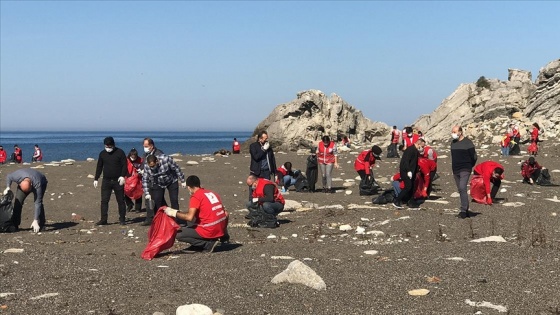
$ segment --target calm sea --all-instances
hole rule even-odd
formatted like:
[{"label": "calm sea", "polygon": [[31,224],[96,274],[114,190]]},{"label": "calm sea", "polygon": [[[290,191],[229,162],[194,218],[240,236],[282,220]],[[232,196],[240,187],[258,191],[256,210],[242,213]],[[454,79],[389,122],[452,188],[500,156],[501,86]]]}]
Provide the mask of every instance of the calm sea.
[{"label": "calm sea", "polygon": [[134,147],[143,155],[143,138],[148,137],[154,139],[155,145],[165,153],[170,154],[178,153],[183,154],[211,154],[221,149],[231,150],[233,138],[237,138],[241,143],[250,138],[252,132],[143,132],[23,132],[2,132],[0,134],[0,143],[10,157],[15,143],[23,150],[23,158],[25,162],[31,162],[35,143],[43,150],[43,162],[59,161],[64,159],[85,160],[90,157],[97,159],[100,151],[104,149],[103,140],[106,136],[111,136],[115,139],[116,145],[127,153]]}]

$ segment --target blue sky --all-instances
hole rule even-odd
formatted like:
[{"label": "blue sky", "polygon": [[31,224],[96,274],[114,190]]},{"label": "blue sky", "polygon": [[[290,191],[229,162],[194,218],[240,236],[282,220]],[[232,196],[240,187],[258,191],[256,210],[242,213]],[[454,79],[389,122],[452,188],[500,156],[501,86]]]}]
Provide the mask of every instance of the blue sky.
[{"label": "blue sky", "polygon": [[559,22],[560,2],[416,1],[361,1],[257,2],[217,1],[213,2],[167,1],[0,1],[0,131],[29,130],[251,130],[278,105],[293,100],[299,91],[317,88],[328,95],[335,93],[360,110],[370,119],[400,126],[413,122],[420,114],[429,114],[462,83],[474,82],[481,76],[507,80],[508,68],[530,70],[535,80],[540,68],[560,57]]}]

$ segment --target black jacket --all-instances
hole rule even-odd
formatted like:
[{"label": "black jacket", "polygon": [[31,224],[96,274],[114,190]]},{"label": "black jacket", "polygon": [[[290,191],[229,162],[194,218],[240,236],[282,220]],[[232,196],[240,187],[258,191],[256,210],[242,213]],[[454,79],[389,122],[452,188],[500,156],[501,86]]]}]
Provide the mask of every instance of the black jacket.
[{"label": "black jacket", "polygon": [[418,165],[419,150],[413,145],[409,147],[403,152],[403,154],[400,163],[400,171],[401,177],[405,174],[409,172],[413,172],[413,179],[414,177],[415,172],[416,173]]},{"label": "black jacket", "polygon": [[259,177],[261,173],[261,161],[266,160],[268,157],[268,161],[269,169],[271,174],[275,174],[277,169],[273,150],[271,146],[266,151],[262,150],[261,144],[257,141],[249,146],[250,155],[251,155],[250,173]]},{"label": "black jacket", "polygon": [[104,150],[100,152],[97,165],[95,176],[94,180],[98,180],[102,172],[105,179],[115,180],[121,177],[127,177],[127,159],[125,154],[123,150],[119,148],[115,147],[113,151],[109,153]]}]

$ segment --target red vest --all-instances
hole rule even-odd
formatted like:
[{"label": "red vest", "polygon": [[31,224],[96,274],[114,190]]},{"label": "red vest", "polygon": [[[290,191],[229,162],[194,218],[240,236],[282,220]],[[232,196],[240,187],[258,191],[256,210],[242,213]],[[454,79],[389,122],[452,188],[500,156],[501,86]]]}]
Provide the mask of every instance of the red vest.
[{"label": "red vest", "polygon": [[276,184],[269,180],[263,178],[259,178],[256,188],[253,191],[253,193],[252,197],[255,198],[261,198],[265,196],[264,193],[264,189],[265,185],[273,185],[274,189],[274,201],[276,202],[280,202],[281,204],[285,204],[285,201],[282,194],[281,194],[276,185]]},{"label": "red vest", "polygon": [[234,141],[232,146],[233,152],[239,152],[240,150],[240,145],[238,141]]},{"label": "red vest", "polygon": [[283,165],[277,169],[277,173],[279,173],[283,176],[281,177],[288,175],[288,171]]},{"label": "red vest", "polygon": [[201,237],[211,239],[218,238],[224,235],[225,233],[228,221],[221,199],[219,195],[209,190],[200,187],[191,197],[189,204],[189,208],[196,208],[198,211],[195,216],[195,221],[197,224],[195,228],[196,231]]},{"label": "red vest", "polygon": [[5,150],[0,150],[0,163],[4,163],[5,162],[7,158],[7,154]]},{"label": "red vest", "polygon": [[35,152],[34,156],[35,155],[39,154],[37,155],[39,156],[35,157],[36,161],[42,161],[42,153],[41,149],[36,149]]},{"label": "red vest", "polygon": [[435,150],[429,146],[427,145],[426,144],[424,148],[424,152],[422,156],[423,157],[429,159],[429,151],[432,150],[432,154],[433,158],[432,160],[437,162],[437,154]]},{"label": "red vest", "polygon": [[398,181],[399,183],[399,187],[402,189],[406,188],[405,187],[404,181],[401,179],[400,174],[401,173],[397,173],[392,177],[393,181]]},{"label": "red vest", "polygon": [[375,158],[373,154],[372,155],[371,150],[363,150],[356,159],[354,163],[354,169],[357,171],[363,170],[366,172],[366,176],[370,174],[370,167],[375,164]]},{"label": "red vest", "polygon": [[334,150],[335,143],[332,140],[329,144],[328,147],[325,147],[324,143],[321,141],[318,146],[318,152],[319,150],[318,156],[317,154],[319,164],[334,164],[335,161]]},{"label": "red vest", "polygon": [[20,148],[16,148],[14,152],[16,156],[16,159],[17,163],[21,163],[22,161],[22,150]]},{"label": "red vest", "polygon": [[400,139],[400,131],[396,129],[393,129],[392,133],[393,137],[392,139],[392,143],[398,143]]},{"label": "red vest", "polygon": [[413,145],[419,138],[418,134],[413,134],[413,136],[412,137],[408,137],[408,135],[403,135],[404,143],[407,148]]},{"label": "red vest", "polygon": [[531,140],[532,142],[536,142],[538,141],[539,131],[535,126],[531,132]]}]

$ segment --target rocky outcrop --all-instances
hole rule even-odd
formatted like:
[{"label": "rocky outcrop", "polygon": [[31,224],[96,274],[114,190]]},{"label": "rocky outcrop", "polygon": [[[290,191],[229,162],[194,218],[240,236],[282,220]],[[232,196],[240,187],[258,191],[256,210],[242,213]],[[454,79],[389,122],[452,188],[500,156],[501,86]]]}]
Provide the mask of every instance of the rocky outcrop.
[{"label": "rocky outcrop", "polygon": [[508,81],[504,82],[496,79],[487,80],[487,84],[470,83],[461,85],[447,98],[440,105],[436,110],[429,115],[423,115],[413,125],[423,131],[429,141],[449,140],[451,126],[456,125],[462,125],[467,135],[476,141],[488,143],[495,140],[495,136],[505,133],[507,127],[511,122],[519,124],[522,134],[535,122],[546,129],[544,137],[557,136],[560,132],[559,116],[560,100],[560,60],[555,60],[542,69],[535,83],[531,82],[532,76],[530,72],[516,69],[509,69]]},{"label": "rocky outcrop", "polygon": [[264,130],[268,131],[270,142],[276,150],[285,150],[294,151],[304,148],[310,148],[316,145],[323,135],[329,135],[332,139],[340,135],[347,135],[351,141],[366,145],[385,141],[390,130],[388,125],[378,122],[374,122],[364,117],[363,113],[346,102],[339,96],[333,93],[329,98],[322,92],[318,90],[307,90],[297,94],[297,99],[277,106],[268,117],[258,124],[253,133],[253,139],[246,142],[245,146],[254,140],[259,131]]}]

